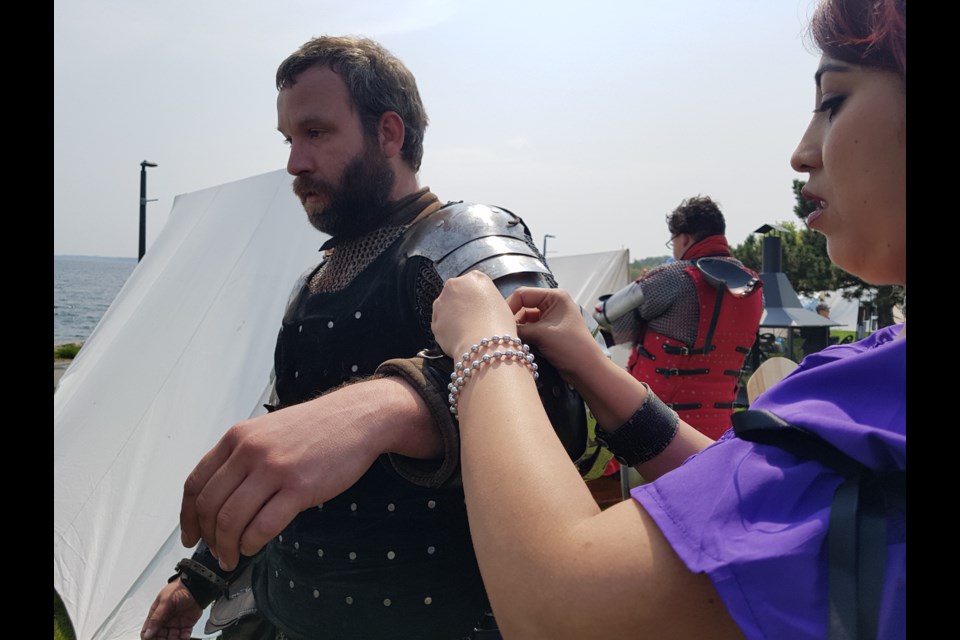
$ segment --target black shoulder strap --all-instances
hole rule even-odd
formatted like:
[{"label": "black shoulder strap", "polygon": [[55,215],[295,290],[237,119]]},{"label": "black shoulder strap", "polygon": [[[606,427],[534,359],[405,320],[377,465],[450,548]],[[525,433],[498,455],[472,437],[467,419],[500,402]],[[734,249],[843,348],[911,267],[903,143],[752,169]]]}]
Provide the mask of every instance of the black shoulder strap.
[{"label": "black shoulder strap", "polygon": [[905,471],[878,473],[855,460],[815,434],[785,421],[769,411],[749,409],[732,415],[734,431],[743,440],[780,447],[801,458],[815,460],[846,477],[835,494],[832,503],[827,537],[829,570],[829,640],[864,640],[877,638],[880,603],[886,559],[886,511],[889,506],[905,509]]}]

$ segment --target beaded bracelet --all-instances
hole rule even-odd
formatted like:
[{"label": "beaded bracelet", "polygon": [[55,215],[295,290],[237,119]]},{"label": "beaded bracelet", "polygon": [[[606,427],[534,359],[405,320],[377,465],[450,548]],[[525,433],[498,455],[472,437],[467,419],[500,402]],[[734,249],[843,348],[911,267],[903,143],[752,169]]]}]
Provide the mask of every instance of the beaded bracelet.
[{"label": "beaded bracelet", "polygon": [[[478,344],[471,345],[470,351],[462,354],[460,361],[455,364],[454,371],[451,375],[451,381],[448,385],[450,412],[458,418],[458,399],[461,391],[475,371],[483,364],[495,359],[505,362],[515,361],[523,364],[530,370],[535,380],[539,378],[538,367],[528,345],[524,344],[517,338],[513,338],[508,335],[500,336],[495,335],[488,338],[481,339]],[[484,354],[477,359],[470,360],[482,349],[492,348],[498,345],[512,345],[516,348],[497,349],[491,354]]]}]

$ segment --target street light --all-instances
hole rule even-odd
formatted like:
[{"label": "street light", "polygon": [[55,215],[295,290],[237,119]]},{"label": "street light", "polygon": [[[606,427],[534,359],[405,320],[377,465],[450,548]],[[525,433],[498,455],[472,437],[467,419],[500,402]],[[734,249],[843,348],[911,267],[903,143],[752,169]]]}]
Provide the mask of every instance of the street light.
[{"label": "street light", "polygon": [[551,234],[544,234],[543,239],[543,255],[544,259],[546,259],[547,251],[547,239],[549,238],[553,238],[557,237]]},{"label": "street light", "polygon": [[138,261],[142,259],[145,253],[146,235],[146,203],[152,201],[156,201],[156,199],[147,200],[146,195],[146,167],[157,167],[157,164],[145,160],[140,163],[141,168],[140,177],[140,203],[139,218],[140,222],[139,227],[139,250]]}]

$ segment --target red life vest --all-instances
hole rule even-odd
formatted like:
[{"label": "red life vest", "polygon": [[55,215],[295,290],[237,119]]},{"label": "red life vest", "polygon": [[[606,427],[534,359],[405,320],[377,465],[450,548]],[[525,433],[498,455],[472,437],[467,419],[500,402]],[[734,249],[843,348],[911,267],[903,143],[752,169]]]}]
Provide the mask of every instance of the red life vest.
[{"label": "red life vest", "polygon": [[699,312],[696,343],[691,346],[645,327],[640,343],[633,348],[626,367],[635,378],[648,384],[662,401],[671,406],[683,420],[713,439],[717,439],[730,427],[741,369],[754,342],[763,308],[759,286],[742,297],[732,295],[725,287],[719,289],[723,298],[709,346],[705,345],[717,301],[718,289],[711,285],[694,263],[690,262],[684,269],[695,285]]}]

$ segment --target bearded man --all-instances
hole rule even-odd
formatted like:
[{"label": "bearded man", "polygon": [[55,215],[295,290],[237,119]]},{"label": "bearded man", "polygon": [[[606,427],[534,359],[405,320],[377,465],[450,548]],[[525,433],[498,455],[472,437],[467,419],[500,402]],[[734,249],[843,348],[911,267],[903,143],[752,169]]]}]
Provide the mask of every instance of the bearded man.
[{"label": "bearded man", "polygon": [[[287,170],[312,225],[329,236],[321,263],[300,279],[285,312],[275,349],[275,403],[269,414],[234,425],[196,467],[185,483],[181,515],[182,543],[197,548],[160,592],[143,626],[141,637],[189,637],[204,608],[216,599],[206,630],[221,630],[225,638],[273,638],[448,640],[498,638],[473,552],[459,473],[459,438],[456,421],[447,404],[452,362],[437,351],[430,328],[432,305],[445,280],[475,268],[486,272],[506,295],[519,286],[557,286],[522,219],[502,208],[458,202],[444,204],[417,180],[427,119],[413,75],[398,59],[372,40],[356,37],[320,37],[308,41],[281,64],[277,73],[278,129],[290,147]],[[587,443],[583,402],[541,361],[539,384],[545,407],[572,459],[578,458]]]}]

